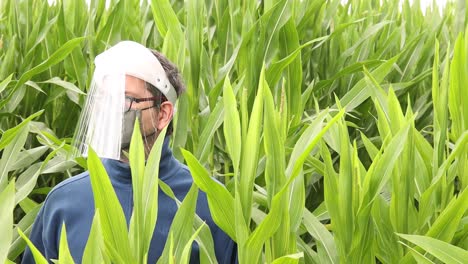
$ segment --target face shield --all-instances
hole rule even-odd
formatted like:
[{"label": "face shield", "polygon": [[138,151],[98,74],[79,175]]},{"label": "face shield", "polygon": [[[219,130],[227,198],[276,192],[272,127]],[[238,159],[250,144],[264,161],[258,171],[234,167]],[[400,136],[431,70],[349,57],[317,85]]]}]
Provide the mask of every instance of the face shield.
[{"label": "face shield", "polygon": [[[89,145],[95,150],[99,157],[120,160],[122,151],[128,148],[133,130],[135,119],[139,119],[141,132],[147,146],[149,146],[148,138],[155,137],[157,130],[158,105],[165,99],[174,105],[177,98],[175,90],[170,83],[160,63],[151,51],[145,47],[137,43],[129,41],[123,41],[95,57],[95,69],[87,98],[76,129],[73,144],[76,149],[75,156],[87,156]],[[155,96],[155,89],[165,96]]]}]

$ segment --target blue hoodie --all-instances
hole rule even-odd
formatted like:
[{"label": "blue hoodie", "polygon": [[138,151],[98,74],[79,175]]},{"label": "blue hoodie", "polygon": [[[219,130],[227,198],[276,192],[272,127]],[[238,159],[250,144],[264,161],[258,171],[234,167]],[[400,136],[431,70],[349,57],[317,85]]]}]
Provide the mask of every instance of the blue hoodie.
[{"label": "blue hoodie", "polygon": [[[90,181],[89,172],[85,172],[60,183],[49,193],[35,221],[29,238],[43,255],[49,260],[58,258],[58,252],[62,223],[66,224],[68,241],[71,254],[76,263],[81,263],[84,250],[86,245],[95,211],[92,189]],[[193,180],[187,167],[176,160],[169,147],[169,138],[167,137],[164,142],[161,156],[159,176],[162,181],[169,185],[178,199],[182,201],[192,185]],[[159,189],[158,206],[158,217],[148,256],[148,263],[155,263],[161,255],[164,248],[172,221],[178,208],[174,200]],[[196,212],[206,223],[210,228],[213,238],[216,256],[219,263],[236,263],[237,246],[213,221],[208,208],[206,194],[200,191],[198,196]],[[115,160],[103,159],[103,163],[108,173],[128,223],[133,209],[133,195],[130,168],[128,164]],[[192,246],[191,263],[199,263],[199,248],[195,242]],[[21,263],[34,263],[33,255],[27,247]]]}]

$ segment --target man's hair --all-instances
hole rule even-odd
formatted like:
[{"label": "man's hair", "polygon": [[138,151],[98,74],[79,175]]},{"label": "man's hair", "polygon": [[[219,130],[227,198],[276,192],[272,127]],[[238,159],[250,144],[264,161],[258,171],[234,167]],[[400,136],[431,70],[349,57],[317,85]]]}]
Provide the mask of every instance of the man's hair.
[{"label": "man's hair", "polygon": [[[159,52],[155,50],[150,50],[153,54],[158,60],[162,66],[171,84],[174,88],[177,94],[178,98],[186,89],[179,71],[176,65],[172,63],[172,62]],[[159,106],[162,102],[167,101],[167,98],[163,95],[161,91],[160,91],[150,83],[146,83],[146,84],[153,96],[157,96],[163,98],[160,102],[155,102],[155,105]],[[167,129],[166,135],[171,135],[173,132],[173,123],[171,119]]]}]

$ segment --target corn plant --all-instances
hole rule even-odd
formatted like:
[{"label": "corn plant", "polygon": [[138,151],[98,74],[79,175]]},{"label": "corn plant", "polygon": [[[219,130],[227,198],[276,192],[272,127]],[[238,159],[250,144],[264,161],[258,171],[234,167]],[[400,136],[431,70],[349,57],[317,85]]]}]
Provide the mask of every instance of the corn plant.
[{"label": "corn plant", "polygon": [[[418,1],[319,0],[315,1],[285,0],[248,1],[112,0],[71,1],[59,0],[52,5],[45,1],[0,1],[0,216],[0,225],[5,236],[0,241],[0,262],[18,261],[26,243],[18,236],[21,229],[27,234],[46,194],[60,181],[86,169],[102,172],[93,174],[100,179],[106,178],[96,158],[70,160],[70,142],[92,74],[94,56],[120,40],[130,39],[161,51],[177,64],[186,80],[187,92],[179,99],[171,145],[177,158],[190,166],[197,187],[208,194],[212,214],[217,224],[238,243],[240,263],[355,263],[441,263],[463,263],[468,247],[466,191],[468,172],[466,85],[467,79],[466,1],[449,1],[441,12],[436,6],[421,11]],[[91,262],[142,261],[155,212],[138,205],[130,233],[119,224],[116,232],[124,241],[116,255],[110,243],[109,224],[102,216],[108,213],[107,208],[98,208],[85,256]],[[196,194],[195,186],[187,201],[179,202],[182,216],[192,220],[190,229],[174,228],[160,263],[185,259],[188,242],[194,239],[201,245],[203,262],[213,262],[213,248],[209,232],[189,210]],[[61,245],[63,261],[69,261],[65,241]],[[141,158],[135,158],[132,167],[142,172]],[[171,195],[170,191],[158,180],[154,183]],[[132,234],[140,229],[142,237]],[[135,188],[144,188],[137,181]]]}]

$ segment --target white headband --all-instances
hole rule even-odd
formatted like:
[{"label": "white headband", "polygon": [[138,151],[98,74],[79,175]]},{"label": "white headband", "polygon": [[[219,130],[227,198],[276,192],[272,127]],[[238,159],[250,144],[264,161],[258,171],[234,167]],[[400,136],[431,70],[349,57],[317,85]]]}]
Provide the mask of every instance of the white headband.
[{"label": "white headband", "polygon": [[122,73],[136,77],[151,84],[164,94],[168,100],[175,105],[177,97],[177,94],[174,88],[171,84],[160,62],[148,48],[138,43],[131,41],[122,41],[95,57],[96,72],[98,75],[103,76],[113,73]]}]

